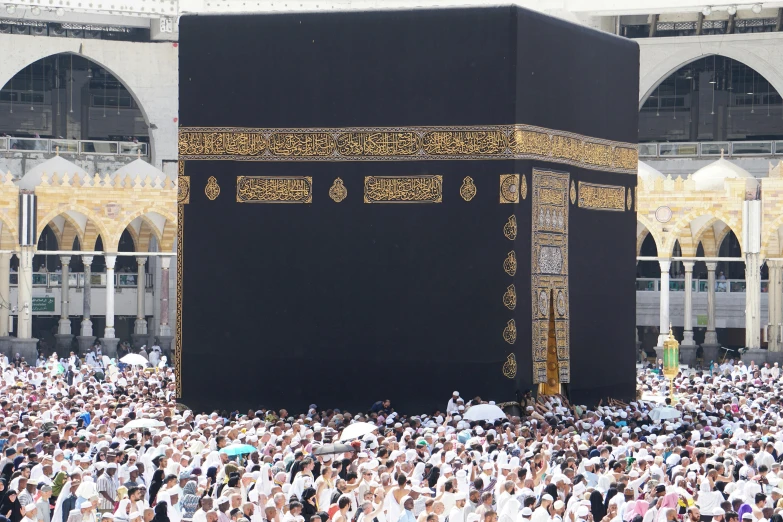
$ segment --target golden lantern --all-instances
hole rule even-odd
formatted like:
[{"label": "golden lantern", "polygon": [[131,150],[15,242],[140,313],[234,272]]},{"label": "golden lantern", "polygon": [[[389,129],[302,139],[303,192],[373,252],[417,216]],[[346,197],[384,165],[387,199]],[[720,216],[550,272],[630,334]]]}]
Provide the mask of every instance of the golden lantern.
[{"label": "golden lantern", "polygon": [[668,338],[663,342],[663,371],[664,377],[670,380],[670,397],[673,402],[674,399],[674,393],[673,380],[678,374],[680,370],[679,357],[679,342],[674,338],[670,324],[670,330]]}]

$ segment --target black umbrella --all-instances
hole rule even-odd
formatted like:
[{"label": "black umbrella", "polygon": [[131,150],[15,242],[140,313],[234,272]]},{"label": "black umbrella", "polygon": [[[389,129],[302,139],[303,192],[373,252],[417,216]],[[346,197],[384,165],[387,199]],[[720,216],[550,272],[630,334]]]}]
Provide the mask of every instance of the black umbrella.
[{"label": "black umbrella", "polygon": [[327,455],[336,454],[355,451],[355,448],[353,446],[345,444],[336,444],[330,443],[318,447],[314,449],[313,454],[317,456],[318,455]]}]

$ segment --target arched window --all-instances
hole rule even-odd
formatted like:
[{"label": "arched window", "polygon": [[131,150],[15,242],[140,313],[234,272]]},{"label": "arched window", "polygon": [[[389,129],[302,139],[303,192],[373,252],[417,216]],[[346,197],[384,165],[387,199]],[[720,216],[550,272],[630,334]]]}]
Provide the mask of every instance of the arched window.
[{"label": "arched window", "polygon": [[783,98],[757,71],[733,59],[713,55],[691,62],[670,75],[655,89],[644,103],[639,114],[639,142],[778,140],[783,138]]},{"label": "arched window", "polygon": [[31,137],[94,140],[131,141],[148,142],[148,128],[141,110],[136,101],[120,80],[100,65],[79,55],[68,53],[63,53],[38,60],[17,73],[0,91],[0,133],[18,137]]}]

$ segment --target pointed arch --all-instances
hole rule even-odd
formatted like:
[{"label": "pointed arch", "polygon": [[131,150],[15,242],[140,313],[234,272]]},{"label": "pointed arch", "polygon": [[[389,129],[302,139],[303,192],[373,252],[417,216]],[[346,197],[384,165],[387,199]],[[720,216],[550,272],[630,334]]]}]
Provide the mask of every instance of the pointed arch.
[{"label": "pointed arch", "polygon": [[762,238],[762,245],[761,249],[762,257],[779,257],[783,251],[783,241],[781,241],[781,229],[783,226],[783,214],[781,214],[768,225],[763,228],[768,231],[766,238]]},{"label": "pointed arch", "polygon": [[[95,244],[89,242],[90,238],[86,234],[91,223],[97,232],[94,236],[100,235],[103,237],[109,237],[108,232],[102,220],[92,210],[80,205],[70,204],[65,208],[55,208],[38,220],[38,237],[40,237],[44,226],[52,221],[56,217],[61,215],[71,218],[67,214],[68,211],[78,212],[86,217],[85,232],[80,241],[84,238],[83,244]],[[75,220],[71,219],[71,223],[75,225]]]},{"label": "pointed arch", "polygon": [[151,206],[140,209],[124,218],[122,228],[112,244],[116,247],[118,243],[121,234],[135,219],[139,218],[150,228],[152,233],[158,242],[161,251],[169,251],[173,249],[173,236],[176,236],[176,229],[177,219],[175,215],[167,209],[157,206]]},{"label": "pointed arch", "polygon": [[[36,48],[28,48],[25,53],[18,53],[23,56],[12,56],[17,53],[8,53],[5,57],[9,58],[4,67],[0,67],[0,89],[4,89],[16,76],[39,63],[53,62],[61,56],[67,57],[71,56],[80,60],[86,60],[88,68],[105,70],[122,86],[133,99],[140,112],[145,124],[149,126],[150,119],[145,106],[148,100],[142,100],[135,90],[123,77],[132,77],[132,72],[122,70],[130,65],[119,59],[110,65],[108,63],[113,57],[100,54],[100,46],[92,46],[84,47],[75,40],[69,43],[67,39],[62,39],[62,51],[53,53],[45,50],[45,46],[33,46]],[[152,133],[149,133],[150,147],[154,146]]]},{"label": "pointed arch", "polygon": [[640,231],[639,226],[642,226],[652,237],[655,243],[658,253],[662,252],[663,241],[658,228],[653,225],[652,221],[648,219],[648,217],[640,213],[637,213],[637,252],[640,252],[642,243],[645,241],[643,236],[640,240],[639,235]]},{"label": "pointed arch", "polygon": [[704,230],[700,237],[699,243],[702,247],[704,253],[704,257],[717,257],[718,253],[718,242],[717,244],[713,226]]},{"label": "pointed arch", "polygon": [[80,242],[83,238],[83,234],[80,227],[71,216],[66,213],[63,213],[59,215],[64,218],[64,226],[58,238],[59,244],[61,250],[72,250],[75,238],[79,238]]},{"label": "pointed arch", "polygon": [[[768,60],[767,47],[744,46],[741,42],[729,42],[722,35],[695,37],[685,44],[679,41],[665,42],[658,39],[639,40],[640,45],[642,70],[640,72],[639,97],[639,109],[660,84],[680,69],[700,59],[714,55],[732,59],[754,70],[766,80],[779,93],[783,93],[783,77]],[[665,52],[666,45],[677,45],[676,52]]]},{"label": "pointed arch", "polygon": [[691,246],[694,255],[699,242],[699,237],[694,235],[691,227],[692,223],[700,218],[707,216],[711,219],[715,219],[712,224],[719,220],[726,224],[728,229],[732,230],[742,245],[741,234],[742,228],[740,218],[734,217],[724,209],[714,208],[708,209],[695,209],[676,219],[671,226],[672,234],[667,235],[663,251],[670,252],[673,250],[675,240],[680,240],[683,238],[691,238],[689,241],[689,249]]}]

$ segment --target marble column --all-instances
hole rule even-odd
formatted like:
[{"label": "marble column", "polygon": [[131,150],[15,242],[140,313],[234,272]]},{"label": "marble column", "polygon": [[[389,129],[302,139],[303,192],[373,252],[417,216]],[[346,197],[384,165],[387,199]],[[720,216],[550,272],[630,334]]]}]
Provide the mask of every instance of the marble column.
[{"label": "marble column", "polygon": [[104,336],[101,340],[103,347],[103,354],[112,357],[116,357],[116,348],[119,340],[115,336],[114,320],[115,282],[115,271],[116,255],[105,255],[106,273],[106,301],[105,324]]},{"label": "marble column", "polygon": [[[774,358],[769,362],[776,362],[783,363],[783,262],[779,261],[776,261],[777,269],[777,275],[774,281],[776,287],[775,294],[776,313],[774,317],[774,324],[777,331],[778,349]],[[769,284],[773,284],[771,280]]]},{"label": "marble column", "polygon": [[707,310],[708,314],[707,329],[705,335],[705,344],[710,345],[718,345],[717,339],[715,323],[716,297],[716,283],[715,274],[717,266],[717,262],[707,262],[706,265],[708,273],[708,303]]},{"label": "marble column", "polygon": [[160,320],[159,335],[164,336],[171,336],[171,329],[169,325],[169,270],[171,258],[169,257],[161,257],[161,264],[160,313]]},{"label": "marble column", "polygon": [[80,335],[76,337],[79,344],[79,353],[82,357],[89,351],[96,338],[93,334],[93,328],[91,320],[91,266],[93,259],[93,255],[83,255],[82,260],[84,267],[83,278],[84,276],[83,291],[83,316],[80,327]]},{"label": "marble column", "polygon": [[771,260],[767,262],[769,275],[768,290],[768,348],[769,352],[781,352],[781,341],[779,333],[780,325],[779,319],[781,304],[781,269],[781,262]]},{"label": "marble column", "polygon": [[746,253],[746,306],[745,310],[746,330],[746,347],[750,349],[760,349],[760,255],[757,253]]},{"label": "marble column", "polygon": [[138,348],[147,343],[148,337],[148,324],[146,320],[145,305],[145,269],[146,257],[137,257],[137,314],[134,326],[134,333],[132,334],[133,344],[134,348]]},{"label": "marble column", "polygon": [[9,333],[9,321],[11,305],[10,298],[10,265],[11,253],[2,253],[0,256],[0,353],[9,355],[10,340]]},{"label": "marble column", "polygon": [[17,310],[18,318],[17,337],[11,339],[11,354],[19,353],[28,363],[34,365],[37,358],[37,339],[32,338],[32,291],[33,259],[35,247],[31,246],[20,246],[20,251],[16,254],[19,259],[18,288],[17,299]]},{"label": "marble column", "polygon": [[664,342],[668,337],[670,327],[669,306],[669,272],[671,265],[671,260],[659,260],[660,269],[661,271],[659,299],[660,311],[658,346],[662,348]]},{"label": "marble column", "polygon": [[707,295],[707,329],[705,335],[705,339],[702,345],[704,366],[708,368],[711,361],[717,362],[719,359],[720,346],[717,341],[717,337],[715,328],[716,288],[716,283],[715,274],[717,266],[717,262],[706,262],[707,272],[708,276],[707,283],[708,290]]},{"label": "marble column", "polygon": [[684,335],[682,344],[689,345],[694,345],[693,337],[692,316],[692,275],[694,263],[693,261],[685,261],[683,262],[685,273],[685,289],[684,312]]},{"label": "marble column", "polygon": [[61,264],[61,316],[58,325],[58,333],[55,335],[57,352],[60,357],[67,357],[69,354],[73,337],[71,333],[71,324],[69,314],[69,294],[70,290],[69,283],[69,265],[71,257],[66,255],[60,256]]},{"label": "marble column", "polygon": [[169,321],[169,270],[171,261],[171,257],[167,256],[161,256],[160,298],[160,320],[158,340],[162,351],[166,356],[169,365],[173,364],[171,346],[173,338]]},{"label": "marble column", "polygon": [[32,337],[32,331],[31,327],[32,319],[32,273],[33,247],[26,246],[22,246],[19,253],[16,254],[19,259],[17,303],[18,322],[17,333],[17,338],[22,339],[28,339]]},{"label": "marble column", "polygon": [[145,302],[145,264],[148,258],[144,257],[137,257],[137,317],[135,323],[135,333],[140,334],[147,334],[147,322],[145,318],[145,312],[144,308]]},{"label": "marble column", "polygon": [[694,261],[684,261],[683,264],[685,272],[684,324],[684,331],[683,340],[680,346],[680,351],[682,362],[692,368],[696,366],[696,355],[697,347],[694,343],[693,337],[692,314],[692,276]]}]

